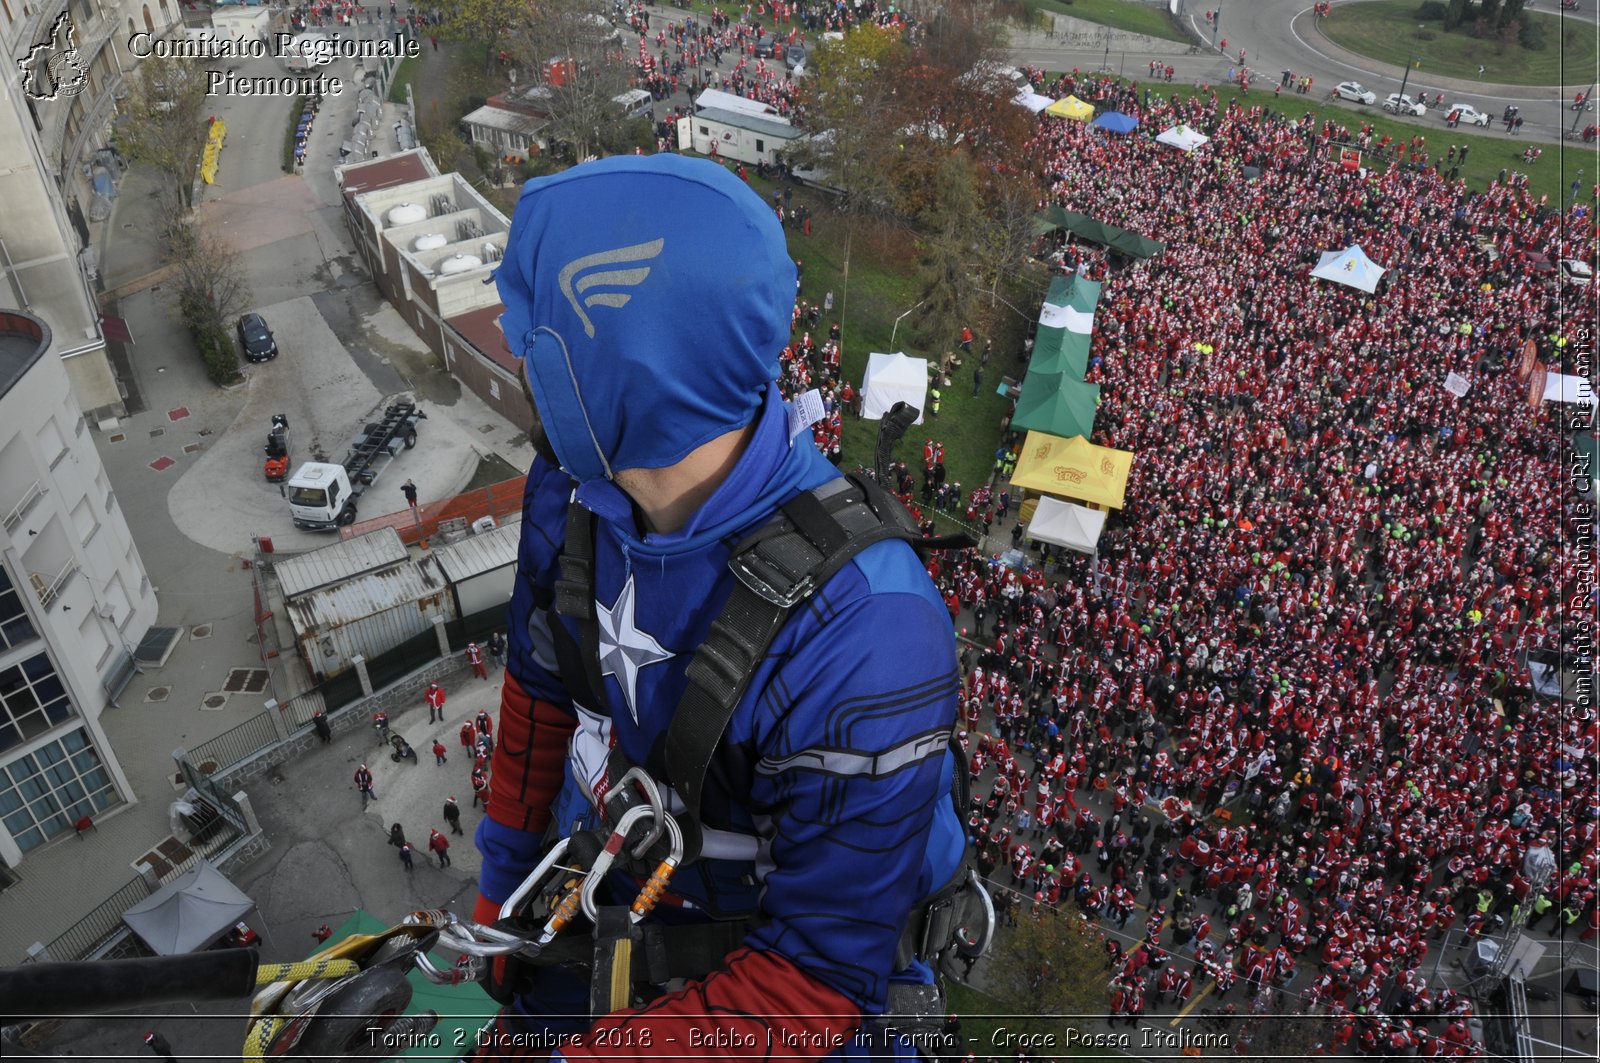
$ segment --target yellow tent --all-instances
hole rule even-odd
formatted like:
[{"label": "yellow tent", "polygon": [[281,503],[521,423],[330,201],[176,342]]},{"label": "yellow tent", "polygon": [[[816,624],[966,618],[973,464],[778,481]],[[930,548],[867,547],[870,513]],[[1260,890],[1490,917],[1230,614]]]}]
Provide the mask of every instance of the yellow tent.
[{"label": "yellow tent", "polygon": [[1058,100],[1047,108],[1044,113],[1052,116],[1081,121],[1086,121],[1093,117],[1094,109],[1092,105],[1086,103],[1075,96],[1069,96]]},{"label": "yellow tent", "polygon": [[1121,509],[1133,457],[1132,452],[1093,445],[1080,436],[1067,439],[1030,430],[1023,445],[1018,464],[1011,479],[1012,486],[1099,504],[1114,509]]}]

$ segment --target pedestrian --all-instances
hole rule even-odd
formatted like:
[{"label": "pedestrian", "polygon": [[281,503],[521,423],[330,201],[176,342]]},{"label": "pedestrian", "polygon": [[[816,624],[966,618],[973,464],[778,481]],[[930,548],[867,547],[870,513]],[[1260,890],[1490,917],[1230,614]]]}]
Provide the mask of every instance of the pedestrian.
[{"label": "pedestrian", "polygon": [[325,944],[333,935],[333,930],[328,924],[324,923],[310,934],[319,945]]},{"label": "pedestrian", "polygon": [[409,507],[415,509],[418,507],[418,494],[416,486],[412,480],[408,479],[400,487]]},{"label": "pedestrian", "polygon": [[483,654],[481,649],[474,640],[467,644],[465,653],[467,661],[471,666],[475,677],[486,680],[488,676],[483,661]]},{"label": "pedestrian", "polygon": [[480,710],[475,719],[475,728],[479,734],[492,738],[493,732],[493,721],[486,710]]},{"label": "pedestrian", "polygon": [[460,824],[460,812],[456,797],[452,796],[447,797],[443,807],[443,817],[451,829],[451,833],[458,835],[464,834]]},{"label": "pedestrian", "polygon": [[980,363],[974,367],[972,375],[973,377],[973,386],[972,395],[975,399],[980,393],[984,378],[983,367]]},{"label": "pedestrian", "polygon": [[468,720],[463,722],[458,733],[459,741],[469,756],[475,744],[477,732],[472,721]]},{"label": "pedestrian", "polygon": [[399,856],[406,872],[409,874],[414,871],[413,854],[413,848],[408,841],[400,847]]},{"label": "pedestrian", "polygon": [[442,766],[447,763],[447,747],[436,737],[432,750],[436,758],[436,765]]},{"label": "pedestrian", "polygon": [[438,39],[437,35],[430,35],[430,39],[433,51],[437,52],[438,48]]},{"label": "pedestrian", "polygon": [[507,641],[505,636],[502,632],[494,631],[489,638],[488,645],[490,660],[497,672],[504,669],[507,646]]},{"label": "pedestrian", "polygon": [[442,688],[436,681],[429,685],[425,693],[425,699],[429,712],[429,723],[443,722],[443,708],[446,701],[446,694]]},{"label": "pedestrian", "polygon": [[366,808],[368,802],[376,797],[373,785],[373,777],[367,766],[363,762],[354,773],[354,782],[362,798],[362,809]]},{"label": "pedestrian", "polygon": [[451,861],[449,854],[450,843],[444,835],[436,829],[430,829],[428,844],[429,850],[435,854],[441,868],[450,866]]},{"label": "pedestrian", "polygon": [[143,1039],[144,1043],[156,1056],[161,1058],[167,1063],[177,1063],[169,1043],[158,1033],[152,1032],[146,1034]]},{"label": "pedestrian", "polygon": [[397,848],[405,847],[406,841],[402,825],[398,823],[392,823],[389,832],[389,844]]},{"label": "pedestrian", "polygon": [[331,744],[331,728],[323,711],[319,708],[313,715],[312,724],[316,734],[324,745]]},{"label": "pedestrian", "polygon": [[477,808],[481,801],[487,811],[488,796],[489,798],[487,775],[481,768],[475,768],[471,777],[471,782],[474,794],[473,807]]}]

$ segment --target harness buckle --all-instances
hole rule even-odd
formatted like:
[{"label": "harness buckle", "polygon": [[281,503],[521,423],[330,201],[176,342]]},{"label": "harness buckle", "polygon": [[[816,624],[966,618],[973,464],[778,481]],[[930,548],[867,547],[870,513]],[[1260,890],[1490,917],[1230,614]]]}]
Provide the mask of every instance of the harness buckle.
[{"label": "harness buckle", "polygon": [[582,911],[592,921],[598,921],[598,907],[595,894],[625,844],[629,835],[644,817],[651,816],[652,826],[645,839],[631,850],[631,855],[638,860],[650,847],[652,838],[659,838],[664,828],[669,842],[668,853],[657,865],[639,891],[629,909],[631,922],[637,924],[655,907],[684,856],[684,840],[682,830],[676,819],[657,804],[635,806],[625,813],[615,827],[582,883],[580,890]]}]

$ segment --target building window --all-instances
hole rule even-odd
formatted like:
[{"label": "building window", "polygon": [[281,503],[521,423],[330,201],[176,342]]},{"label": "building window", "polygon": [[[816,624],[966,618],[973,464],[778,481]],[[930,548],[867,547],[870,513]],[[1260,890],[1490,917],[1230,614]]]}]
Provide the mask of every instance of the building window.
[{"label": "building window", "polygon": [[14,748],[41,735],[74,715],[74,708],[65,688],[46,655],[40,653],[16,665],[0,670],[0,752]]},{"label": "building window", "polygon": [[0,818],[20,849],[26,851],[74,828],[75,821],[112,807],[118,801],[112,779],[81,728],[14,760],[0,770]]},{"label": "building window", "polygon": [[39,637],[27,615],[21,596],[12,582],[9,571],[0,564],[0,648],[9,648]]},{"label": "building window", "polygon": [[765,151],[763,139],[757,138],[755,142],[755,149],[758,154],[762,153]]}]

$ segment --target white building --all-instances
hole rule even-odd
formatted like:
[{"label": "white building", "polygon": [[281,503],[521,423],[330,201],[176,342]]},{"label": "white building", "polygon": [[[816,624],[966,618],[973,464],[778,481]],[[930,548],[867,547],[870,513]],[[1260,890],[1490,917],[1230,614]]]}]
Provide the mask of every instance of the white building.
[{"label": "white building", "polygon": [[133,792],[100,728],[99,717],[133,675],[132,652],[157,617],[155,594],[70,387],[66,365],[55,355],[49,328],[38,316],[0,309],[0,875],[21,863],[29,850],[74,830],[74,823],[133,800]]},{"label": "white building", "polygon": [[783,153],[797,143],[804,135],[802,130],[780,117],[718,107],[703,107],[694,114],[677,120],[679,150],[691,150],[711,157],[753,164],[775,164]]},{"label": "white building", "polygon": [[166,35],[182,24],[180,0],[0,0],[0,45],[7,60],[0,67],[0,239],[0,305],[19,307],[43,319],[51,329],[54,355],[64,361],[79,406],[96,420],[123,412],[123,401],[107,353],[94,286],[96,266],[89,222],[105,218],[121,171],[120,161],[109,151],[116,104],[136,63],[127,46],[135,31]]}]

